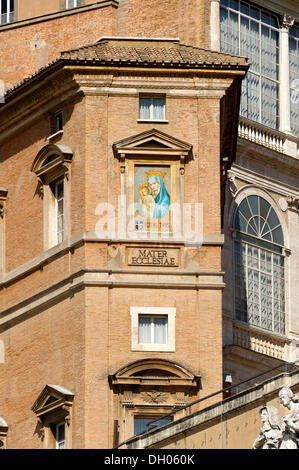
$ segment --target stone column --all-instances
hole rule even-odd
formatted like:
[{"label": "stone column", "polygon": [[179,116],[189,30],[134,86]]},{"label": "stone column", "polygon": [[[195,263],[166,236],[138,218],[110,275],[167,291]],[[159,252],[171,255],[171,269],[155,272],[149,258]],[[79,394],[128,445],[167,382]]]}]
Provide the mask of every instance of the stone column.
[{"label": "stone column", "polygon": [[218,51],[220,50],[220,0],[210,0],[210,46],[211,50]]},{"label": "stone column", "polygon": [[294,20],[291,16],[285,15],[282,22],[280,30],[280,49],[279,70],[280,92],[279,100],[280,106],[279,105],[280,121],[280,131],[291,134],[290,113],[290,89],[289,66],[289,29],[294,24]]}]

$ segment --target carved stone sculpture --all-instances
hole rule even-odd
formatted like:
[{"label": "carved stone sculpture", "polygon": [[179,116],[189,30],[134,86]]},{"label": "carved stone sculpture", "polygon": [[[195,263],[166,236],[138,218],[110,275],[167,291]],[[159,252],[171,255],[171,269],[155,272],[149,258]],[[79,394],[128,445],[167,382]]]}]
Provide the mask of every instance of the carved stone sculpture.
[{"label": "carved stone sculpture", "polygon": [[280,449],[299,449],[299,397],[295,396],[289,387],[285,386],[280,389],[279,395],[280,403],[284,406],[288,408],[290,412],[282,418],[283,422],[282,427],[283,437],[281,442]]},{"label": "carved stone sculpture", "polygon": [[282,438],[282,434],[280,425],[280,421],[278,411],[275,407],[271,406],[265,406],[260,409],[260,415],[262,423],[263,423],[258,436],[253,444],[253,449],[278,449],[280,445]]}]

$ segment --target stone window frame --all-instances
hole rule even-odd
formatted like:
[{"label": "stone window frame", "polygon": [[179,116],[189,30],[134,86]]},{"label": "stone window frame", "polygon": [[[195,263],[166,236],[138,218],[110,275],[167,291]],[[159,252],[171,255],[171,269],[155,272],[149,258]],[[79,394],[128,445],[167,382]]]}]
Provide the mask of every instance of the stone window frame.
[{"label": "stone window frame", "polygon": [[35,414],[37,418],[39,435],[43,443],[43,447],[46,449],[57,449],[57,432],[56,434],[57,425],[65,424],[65,448],[68,449],[72,448],[72,407],[75,394],[61,385],[53,385],[47,384],[42,391],[34,403],[31,409]]},{"label": "stone window frame", "polygon": [[[176,348],[175,341],[175,328],[176,308],[170,307],[160,307],[130,306],[131,324],[131,351],[145,351],[168,352],[175,352]],[[158,316],[163,316],[167,317],[167,344],[139,343],[139,315],[146,315],[151,317]]]},{"label": "stone window frame", "polygon": [[41,196],[43,200],[43,204],[44,246],[45,251],[57,245],[57,236],[55,228],[56,224],[54,222],[56,208],[55,197],[50,185],[59,180],[63,180],[64,188],[64,236],[62,242],[70,236],[70,207],[71,203],[70,199],[71,177],[71,165],[73,157],[73,152],[71,148],[64,144],[52,144],[50,143],[41,149],[34,160],[31,170],[37,177]]},{"label": "stone window frame", "polygon": [[[153,128],[113,143],[112,147],[114,156],[119,161],[120,179],[120,185],[121,189],[120,194],[123,202],[129,206],[134,200],[134,196],[133,185],[131,185],[135,165],[169,165],[174,192],[177,198],[177,202],[183,209],[184,199],[184,183],[185,165],[194,159],[192,145],[154,128]],[[131,239],[139,239],[147,235],[146,231],[140,232],[130,228],[130,217],[125,209],[120,214],[120,219],[119,223],[121,227],[122,236]],[[183,218],[181,218],[181,224],[180,231],[183,235]],[[173,237],[173,232],[169,232],[169,236]],[[158,230],[157,237],[159,239],[159,232]]]}]

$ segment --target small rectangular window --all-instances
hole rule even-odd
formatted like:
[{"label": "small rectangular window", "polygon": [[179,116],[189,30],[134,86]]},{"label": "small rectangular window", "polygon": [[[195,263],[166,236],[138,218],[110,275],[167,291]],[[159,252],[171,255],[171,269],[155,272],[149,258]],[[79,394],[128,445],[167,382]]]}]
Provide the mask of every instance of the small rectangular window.
[{"label": "small rectangular window", "polygon": [[140,97],[139,102],[139,119],[142,120],[165,121],[165,97],[149,97],[143,96],[145,97]]},{"label": "small rectangular window", "polygon": [[54,132],[57,132],[63,129],[63,114],[61,110],[57,112],[56,112],[54,116],[54,121],[55,121],[54,125],[55,127]]},{"label": "small rectangular window", "polygon": [[66,9],[70,9],[75,8],[81,6],[81,0],[66,0]]},{"label": "small rectangular window", "polygon": [[56,449],[65,449],[66,447],[65,427],[65,423],[61,423],[56,425]]},{"label": "small rectangular window", "polygon": [[12,0],[0,0],[1,13],[0,20],[0,24],[3,24],[11,22],[14,20],[14,1]]}]

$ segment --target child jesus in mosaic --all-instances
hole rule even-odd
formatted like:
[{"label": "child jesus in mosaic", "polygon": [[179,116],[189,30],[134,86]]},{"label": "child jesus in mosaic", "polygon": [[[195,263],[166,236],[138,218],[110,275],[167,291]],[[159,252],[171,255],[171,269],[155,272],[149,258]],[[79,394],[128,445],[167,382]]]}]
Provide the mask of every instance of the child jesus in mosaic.
[{"label": "child jesus in mosaic", "polygon": [[151,190],[149,186],[145,183],[139,187],[139,191],[141,198],[139,196],[138,198],[141,203],[141,207],[140,211],[141,215],[145,218],[152,218],[154,213],[155,207],[155,202],[154,198],[151,194]]}]

